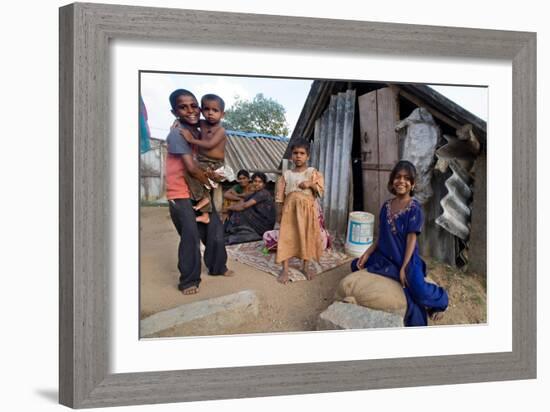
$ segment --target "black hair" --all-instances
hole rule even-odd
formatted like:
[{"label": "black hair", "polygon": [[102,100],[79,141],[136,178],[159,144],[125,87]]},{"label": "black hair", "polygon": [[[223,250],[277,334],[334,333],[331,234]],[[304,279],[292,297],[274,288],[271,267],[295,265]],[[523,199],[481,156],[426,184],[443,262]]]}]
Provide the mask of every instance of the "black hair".
[{"label": "black hair", "polygon": [[290,148],[292,153],[295,148],[304,148],[309,157],[310,153],[310,142],[307,140],[303,138],[296,138],[292,143]]},{"label": "black hair", "polygon": [[183,96],[190,96],[194,98],[196,101],[196,99],[195,95],[191,92],[187,90],[183,89],[177,89],[170,94],[169,99],[172,109],[175,110],[176,108],[177,101],[178,97]]},{"label": "black hair", "polygon": [[207,94],[201,97],[201,106],[204,106],[204,102],[207,101],[214,101],[218,102],[219,105],[222,112],[224,112],[225,107],[225,103],[223,99],[217,95],[213,94]]},{"label": "black hair", "polygon": [[261,178],[264,184],[267,184],[267,177],[265,173],[261,172],[256,172],[252,175],[251,180],[253,180],[257,177]]},{"label": "black hair", "polygon": [[250,175],[248,171],[243,169],[242,169],[238,171],[237,176],[237,177],[244,176],[248,178],[250,178]]},{"label": "black hair", "polygon": [[[410,183],[414,186],[416,179],[417,174],[415,166],[410,161],[404,160],[400,160],[394,167],[391,172],[388,183],[387,187],[390,192],[395,195],[395,191],[393,187],[393,182],[396,176],[399,171],[405,171],[410,178]],[[414,196],[414,187],[410,192],[410,196]]]}]

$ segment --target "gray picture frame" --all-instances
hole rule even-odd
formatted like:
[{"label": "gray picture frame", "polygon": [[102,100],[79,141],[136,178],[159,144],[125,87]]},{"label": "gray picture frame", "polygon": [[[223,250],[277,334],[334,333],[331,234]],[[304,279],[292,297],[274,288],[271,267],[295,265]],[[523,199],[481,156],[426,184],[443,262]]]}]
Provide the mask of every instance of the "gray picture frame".
[{"label": "gray picture frame", "polygon": [[[536,378],[536,33],[394,24],[264,15],[76,3],[60,8],[60,257],[59,399],[62,404],[75,408],[268,396]],[[443,57],[503,59],[512,63],[513,71],[513,214],[513,339],[511,352],[335,362],[117,374],[109,373],[108,317],[109,303],[109,150],[109,41],[113,39],[173,42],[201,45],[234,45],[271,50],[282,49],[327,51],[333,53],[366,53],[401,54]]]}]

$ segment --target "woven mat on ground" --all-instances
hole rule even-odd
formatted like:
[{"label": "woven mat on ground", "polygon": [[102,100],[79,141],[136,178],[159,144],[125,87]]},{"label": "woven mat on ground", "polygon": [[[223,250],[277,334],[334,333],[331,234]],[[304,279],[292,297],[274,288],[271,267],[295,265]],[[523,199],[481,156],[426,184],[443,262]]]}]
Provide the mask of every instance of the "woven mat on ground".
[{"label": "woven mat on ground", "polygon": [[[278,276],[281,270],[281,264],[275,263],[276,252],[270,252],[266,254],[262,252],[264,245],[263,241],[252,242],[232,245],[227,245],[226,249],[229,257],[235,260],[276,276]],[[344,253],[342,248],[335,247],[324,251],[319,263],[314,261],[309,266],[313,268],[316,275],[332,269],[352,260],[353,259]],[[305,276],[300,270],[302,266],[302,261],[296,258],[292,258],[289,263],[289,277],[291,281],[307,280]]]}]

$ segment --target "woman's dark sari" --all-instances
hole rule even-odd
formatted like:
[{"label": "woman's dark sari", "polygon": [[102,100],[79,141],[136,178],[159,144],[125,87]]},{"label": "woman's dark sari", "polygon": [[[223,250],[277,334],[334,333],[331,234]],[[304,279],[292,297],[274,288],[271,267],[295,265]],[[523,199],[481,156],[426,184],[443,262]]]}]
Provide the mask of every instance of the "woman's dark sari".
[{"label": "woman's dark sari", "polygon": [[228,219],[225,224],[225,244],[243,243],[262,239],[263,233],[273,229],[276,220],[275,211],[275,204],[272,196],[266,189],[262,189],[247,196],[244,200],[245,202],[252,199],[256,201],[256,204],[242,211],[232,211]]}]

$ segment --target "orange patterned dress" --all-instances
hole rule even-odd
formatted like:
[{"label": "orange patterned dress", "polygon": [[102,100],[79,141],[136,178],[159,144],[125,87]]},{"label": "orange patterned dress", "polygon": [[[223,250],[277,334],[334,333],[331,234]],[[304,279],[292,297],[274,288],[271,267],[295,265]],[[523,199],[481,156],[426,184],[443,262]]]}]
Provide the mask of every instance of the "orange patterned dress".
[{"label": "orange patterned dress", "polygon": [[[282,215],[277,250],[276,262],[280,263],[292,257],[296,257],[305,260],[314,260],[319,261],[323,251],[316,201],[316,197],[322,196],[324,189],[324,180],[322,174],[313,167],[309,167],[304,172],[298,172],[288,169],[279,179],[276,186],[275,201],[283,204]],[[309,181],[314,183],[313,189],[299,189],[299,183]]]}]

